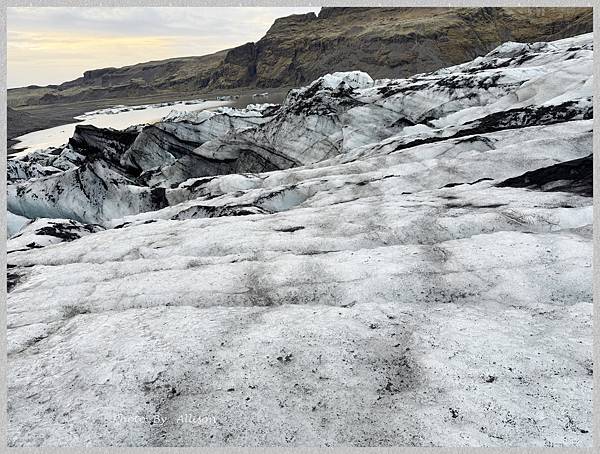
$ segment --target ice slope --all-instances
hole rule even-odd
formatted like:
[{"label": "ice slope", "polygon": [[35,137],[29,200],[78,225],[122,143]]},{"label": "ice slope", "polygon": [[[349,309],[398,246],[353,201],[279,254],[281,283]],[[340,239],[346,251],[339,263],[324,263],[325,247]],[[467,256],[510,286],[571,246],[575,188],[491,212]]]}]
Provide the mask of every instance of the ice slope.
[{"label": "ice slope", "polygon": [[[273,105],[252,105],[241,111],[225,107],[213,112],[181,114],[138,131],[133,128],[124,133],[87,127],[78,129],[69,146],[60,153],[51,155],[59,165],[47,157],[30,158],[26,163],[15,159],[10,164],[8,206],[15,214],[27,216],[65,217],[68,211],[84,222],[95,223],[159,208],[166,204],[160,196],[159,202],[151,203],[147,187],[171,189],[191,178],[234,173],[256,173],[319,163],[333,158],[354,160],[359,156],[369,155],[391,140],[404,146],[502,130],[592,118],[592,34],[567,40],[530,44],[506,43],[486,56],[464,64],[407,79],[374,81],[366,74],[359,71],[326,75],[306,87],[291,91],[281,107]],[[81,185],[72,183],[68,168],[73,156],[85,154],[85,163],[100,161],[99,166],[109,170],[98,177],[92,172],[82,176]],[[109,193],[120,192],[121,204],[110,209],[98,207],[99,199],[87,197],[89,185],[94,190],[99,184]],[[58,204],[53,200],[56,184],[75,188],[70,206],[63,200]],[[130,181],[129,185],[113,184],[113,171]]]}]

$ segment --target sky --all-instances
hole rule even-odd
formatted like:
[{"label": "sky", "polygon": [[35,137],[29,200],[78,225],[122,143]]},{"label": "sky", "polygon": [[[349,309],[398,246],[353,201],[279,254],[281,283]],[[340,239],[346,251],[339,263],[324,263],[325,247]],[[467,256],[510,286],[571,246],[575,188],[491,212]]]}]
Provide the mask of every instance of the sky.
[{"label": "sky", "polygon": [[107,67],[118,67],[143,62],[183,56],[204,55],[261,39],[276,18],[296,14],[319,11],[321,7],[164,7],[126,7],[120,8],[98,7],[31,7],[7,8],[7,86],[11,88],[34,84],[39,85],[57,84],[80,77],[85,70]]}]

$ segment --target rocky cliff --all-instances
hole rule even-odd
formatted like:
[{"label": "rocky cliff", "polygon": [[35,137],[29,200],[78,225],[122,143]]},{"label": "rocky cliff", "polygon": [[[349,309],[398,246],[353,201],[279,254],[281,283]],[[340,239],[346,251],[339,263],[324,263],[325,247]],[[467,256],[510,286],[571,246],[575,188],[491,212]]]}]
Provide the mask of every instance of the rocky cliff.
[{"label": "rocky cliff", "polygon": [[[592,31],[592,14],[590,9],[512,8],[323,8],[317,17],[314,13],[277,19],[264,37],[256,43],[253,65],[256,69],[256,76],[252,82],[258,86],[301,85],[332,71],[345,71],[359,68],[375,78],[405,77],[410,75],[464,62],[488,52],[503,42],[510,40],[523,42],[552,40]],[[218,79],[217,84],[226,83]]]}]

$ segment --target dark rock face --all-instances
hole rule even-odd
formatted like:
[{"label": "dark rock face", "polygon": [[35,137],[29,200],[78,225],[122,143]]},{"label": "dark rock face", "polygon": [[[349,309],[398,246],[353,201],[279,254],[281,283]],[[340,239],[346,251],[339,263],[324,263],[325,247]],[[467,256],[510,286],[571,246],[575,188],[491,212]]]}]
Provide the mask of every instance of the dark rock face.
[{"label": "dark rock face", "polygon": [[91,82],[95,79],[99,77],[101,77],[113,71],[118,68],[110,67],[109,68],[105,68],[85,71],[83,77],[84,81],[87,81]]},{"label": "dark rock face", "polygon": [[[216,80],[223,80],[228,78],[232,79],[232,86],[242,86],[251,85],[256,77],[256,71],[257,49],[255,44],[250,42],[229,51],[226,56],[222,67],[214,74],[210,83],[214,85]],[[225,82],[220,83],[225,85]]]},{"label": "dark rock face", "polygon": [[525,188],[542,191],[559,192],[569,192],[588,197],[593,197],[593,155],[591,154],[584,158],[563,162],[558,164],[525,173],[522,175],[504,180],[497,185],[499,187],[512,187]]}]

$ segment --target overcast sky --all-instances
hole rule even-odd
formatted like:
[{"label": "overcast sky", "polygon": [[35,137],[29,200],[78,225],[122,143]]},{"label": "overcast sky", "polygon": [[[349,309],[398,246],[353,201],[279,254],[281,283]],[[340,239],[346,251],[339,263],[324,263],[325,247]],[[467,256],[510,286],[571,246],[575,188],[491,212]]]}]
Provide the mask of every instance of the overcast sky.
[{"label": "overcast sky", "polygon": [[320,7],[268,7],[185,8],[181,7],[159,8],[144,7],[108,8],[29,7],[25,8],[8,8],[8,31],[7,50],[8,70],[7,87],[55,84],[80,77],[85,70],[112,66],[118,67],[146,61],[175,57],[207,54],[260,39],[272,24],[275,18],[312,11],[318,12]]}]

